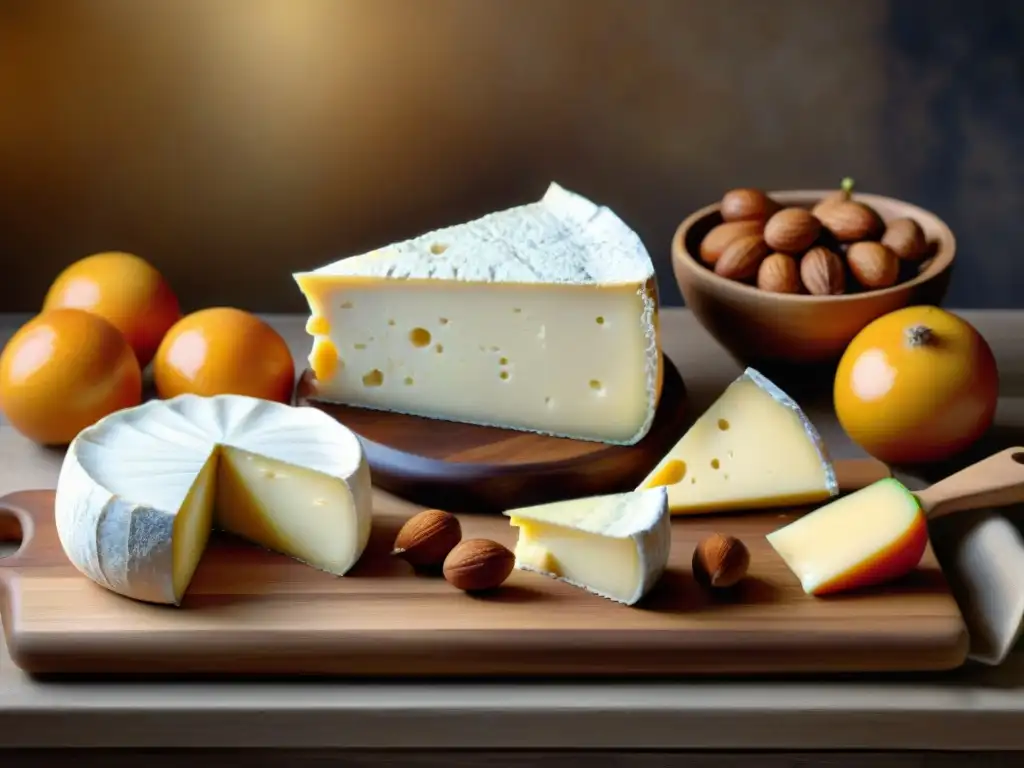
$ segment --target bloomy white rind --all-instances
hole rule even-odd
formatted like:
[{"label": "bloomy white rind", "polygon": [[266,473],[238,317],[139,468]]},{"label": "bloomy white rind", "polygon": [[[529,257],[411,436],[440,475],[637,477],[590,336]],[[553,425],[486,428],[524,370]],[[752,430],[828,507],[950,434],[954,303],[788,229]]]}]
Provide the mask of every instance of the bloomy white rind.
[{"label": "bloomy white rind", "polygon": [[173,515],[139,504],[133,504],[110,493],[94,482],[83,469],[77,458],[74,440],[69,448],[58,479],[55,500],[55,522],[59,540],[70,562],[84,575],[105,588],[136,600],[166,604],[177,604],[173,586],[172,547]]},{"label": "bloomy white rind", "polygon": [[[612,210],[552,182],[540,201],[485,215],[469,222],[440,229],[366,253],[345,258],[310,271],[293,274],[314,318],[325,316],[326,310],[313,294],[313,287],[336,278],[380,278],[413,282],[443,280],[460,283],[561,284],[587,286],[638,285],[640,311],[637,320],[643,329],[645,344],[643,367],[647,406],[644,416],[635,433],[623,439],[606,439],[590,435],[546,430],[460,417],[458,422],[616,445],[635,445],[648,434],[658,411],[663,374],[663,361],[659,342],[657,285],[653,263],[640,237]],[[323,399],[368,409],[436,419],[444,418],[430,411],[378,406],[367,402],[350,403],[334,394]],[[500,259],[481,245],[502,244]],[[315,346],[309,357],[314,370],[317,333],[310,332]],[[513,215],[518,226],[510,231],[505,222]],[[446,244],[443,253],[433,250],[437,242]]]},{"label": "bloomy white rind", "polygon": [[825,443],[820,434],[796,401],[762,374],[749,366],[737,380],[748,379],[777,402],[784,406],[796,415],[799,420],[803,430],[815,449],[823,469],[826,490],[830,498],[839,494],[839,487],[833,464]]},{"label": "bloomy white rind", "polygon": [[[180,483],[187,490],[218,445],[230,445],[270,458],[308,468],[341,480],[352,496],[357,517],[357,536],[348,566],[334,574],[342,575],[359,560],[368,543],[372,524],[371,471],[356,435],[318,409],[294,407],[254,398],[230,395],[211,397],[183,395],[164,401],[156,400],[111,414],[79,433],[69,446],[58,478],[55,502],[55,521],[59,540],[71,564],[84,575],[109,590],[140,601],[165,604],[179,604],[174,593],[172,535],[176,509],[168,511],[109,490],[96,478],[98,466],[89,471],[91,444],[104,444],[103,459],[110,460],[109,444],[129,434],[136,444],[150,440],[165,447],[171,440],[184,457],[182,464],[194,468],[194,473]],[[295,450],[300,461],[280,450],[282,434],[303,437]],[[152,420],[153,435],[145,436],[137,426]],[[130,446],[126,445],[125,460],[137,459]],[[185,429],[176,441],[174,429]],[[118,467],[103,466],[104,474]]]},{"label": "bloomy white rind", "polygon": [[[647,504],[648,517],[629,529],[611,527],[600,534],[616,538],[628,538],[635,543],[643,576],[634,594],[625,601],[585,584],[545,570],[517,561],[516,569],[539,574],[584,590],[596,596],[629,606],[635,605],[655,586],[666,570],[671,550],[672,532],[667,490],[663,486],[653,489],[641,491]],[[548,520],[530,517],[528,508],[506,512],[505,515],[551,524]],[[598,535],[597,531],[590,530],[586,532]]]}]

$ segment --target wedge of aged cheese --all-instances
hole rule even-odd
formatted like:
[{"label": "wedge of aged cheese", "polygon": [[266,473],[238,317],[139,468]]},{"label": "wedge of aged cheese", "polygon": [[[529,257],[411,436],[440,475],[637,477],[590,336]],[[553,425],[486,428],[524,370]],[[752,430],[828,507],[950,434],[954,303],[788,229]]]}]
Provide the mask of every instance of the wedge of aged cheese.
[{"label": "wedge of aged cheese", "polygon": [[112,414],[81,432],[69,446],[58,480],[55,507],[57,531],[65,553],[78,570],[105,588],[137,600],[179,605],[197,567],[212,527],[221,528],[325,571],[342,576],[358,561],[367,543],[371,525],[370,471],[357,438],[346,428],[316,409],[297,408],[248,397],[182,395],[166,401],[153,401]]},{"label": "wedge of aged cheese", "polygon": [[798,578],[806,593],[816,595],[852,590],[889,582],[905,575],[917,567],[926,551],[929,537],[926,518],[916,497],[898,479],[886,478],[824,506],[767,536],[768,541]]},{"label": "wedge of aged cheese", "polygon": [[748,368],[695,423],[641,484],[640,488],[667,486],[670,507],[673,514],[692,514],[808,503],[827,499],[839,493],[834,470],[821,437],[795,401],[757,371]]},{"label": "wedge of aged cheese", "polygon": [[519,532],[514,554],[518,569],[536,572],[565,582],[606,598],[629,605],[637,603],[659,580],[667,565],[671,544],[671,524],[665,488],[652,490],[578,499],[511,510],[505,513]]},{"label": "wedge of aged cheese", "polygon": [[619,444],[635,444],[649,431],[661,393],[662,365],[657,322],[657,293],[652,263],[638,236],[610,210],[553,184],[540,202],[516,207],[294,276],[312,311],[306,330],[313,336],[310,364],[316,377],[318,398],[334,402],[435,418]]}]

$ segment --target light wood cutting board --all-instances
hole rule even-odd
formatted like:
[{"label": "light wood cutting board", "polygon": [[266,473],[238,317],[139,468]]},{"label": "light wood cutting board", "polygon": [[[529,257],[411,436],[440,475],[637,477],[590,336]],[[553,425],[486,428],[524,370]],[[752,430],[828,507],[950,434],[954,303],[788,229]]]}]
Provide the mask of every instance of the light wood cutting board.
[{"label": "light wood cutting board", "polygon": [[[517,572],[494,594],[472,598],[438,578],[418,576],[388,553],[399,525],[420,508],[378,491],[375,497],[375,529],[366,554],[351,574],[339,579],[227,537],[213,540],[181,608],[140,604],[106,591],[79,575],[67,561],[54,532],[51,491],[26,491],[0,499],[0,537],[14,537],[20,524],[24,542],[17,554],[0,562],[2,619],[12,660],[33,673],[408,676],[623,676],[944,670],[962,664],[968,642],[961,616],[930,549],[919,570],[900,583],[864,594],[822,599],[808,598],[763,537],[795,516],[781,512],[675,520],[670,570],[640,608],[624,607],[535,574]],[[750,576],[731,593],[712,595],[693,582],[689,565],[696,540],[715,530],[739,536],[752,552]],[[516,534],[503,516],[461,516],[465,537],[488,537],[512,547]]]}]

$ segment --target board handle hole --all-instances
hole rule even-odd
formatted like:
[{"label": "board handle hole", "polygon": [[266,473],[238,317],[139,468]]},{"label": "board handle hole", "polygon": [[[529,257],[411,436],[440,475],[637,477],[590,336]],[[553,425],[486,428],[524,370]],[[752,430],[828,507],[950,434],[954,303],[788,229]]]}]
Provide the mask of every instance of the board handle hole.
[{"label": "board handle hole", "polygon": [[23,539],[23,530],[18,518],[8,510],[0,509],[0,559],[6,558],[15,555],[21,547]]},{"label": "board handle hole", "polygon": [[1011,455],[1011,459],[1016,463],[1020,464],[1024,464],[1024,451],[1016,451]]}]

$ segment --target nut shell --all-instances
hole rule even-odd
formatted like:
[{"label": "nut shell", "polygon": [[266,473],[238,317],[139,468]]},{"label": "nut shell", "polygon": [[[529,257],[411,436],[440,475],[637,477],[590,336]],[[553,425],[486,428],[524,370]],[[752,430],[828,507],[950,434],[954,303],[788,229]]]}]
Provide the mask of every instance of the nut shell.
[{"label": "nut shell", "polygon": [[742,221],[725,222],[711,229],[700,243],[700,258],[707,264],[715,264],[729,245],[738,238],[749,235],[760,235],[763,230],[762,222],[754,220],[740,220]]},{"label": "nut shell", "polygon": [[768,246],[778,252],[790,254],[802,253],[813,245],[818,238],[822,228],[821,222],[805,209],[797,207],[790,207],[778,211],[766,223],[764,229],[764,238]]},{"label": "nut shell", "polygon": [[846,253],[847,263],[852,274],[859,284],[866,288],[877,289],[889,287],[895,284],[899,278],[900,265],[899,260],[896,256],[886,245],[876,242],[858,242],[850,245]]},{"label": "nut shell", "polygon": [[746,220],[756,220],[764,222],[780,209],[780,205],[769,197],[766,193],[760,190],[751,188],[739,188],[727,191],[720,202],[720,210],[723,220],[727,222]]},{"label": "nut shell", "polygon": [[459,543],[462,537],[461,525],[457,517],[445,511],[430,509],[419,513],[408,520],[399,531],[394,542],[392,554],[401,557],[415,567],[440,566],[449,554]]},{"label": "nut shell", "polygon": [[863,203],[852,201],[839,201],[816,210],[816,216],[827,229],[841,242],[853,242],[867,240],[877,240],[882,234],[884,227],[881,217],[871,208]]},{"label": "nut shell", "polygon": [[767,292],[796,294],[800,292],[800,282],[798,266],[796,260],[790,255],[783,253],[773,253],[762,261],[758,270],[756,283],[758,288]]},{"label": "nut shell", "polygon": [[728,246],[714,266],[715,273],[726,278],[736,280],[747,280],[755,277],[761,263],[770,251],[761,234],[744,236],[736,239]]},{"label": "nut shell", "polygon": [[458,589],[469,592],[483,591],[493,589],[501,585],[511,573],[515,564],[515,556],[511,551],[499,543],[485,539],[468,539],[459,543],[448,555],[443,564],[443,573],[446,580]]},{"label": "nut shell", "polygon": [[743,542],[732,536],[719,533],[714,533],[699,542],[694,551],[692,562],[692,571],[695,578],[701,585],[716,588],[728,588],[733,586],[745,577],[749,568],[750,560],[749,550]]},{"label": "nut shell", "polygon": [[800,275],[802,283],[809,293],[813,295],[839,295],[845,293],[846,279],[844,266],[840,257],[833,251],[822,246],[818,246],[808,251],[800,261]]},{"label": "nut shell", "polygon": [[888,247],[898,259],[909,261],[916,261],[924,257],[928,249],[927,239],[923,230],[917,222],[910,218],[900,218],[889,222],[881,239],[881,243]]}]

